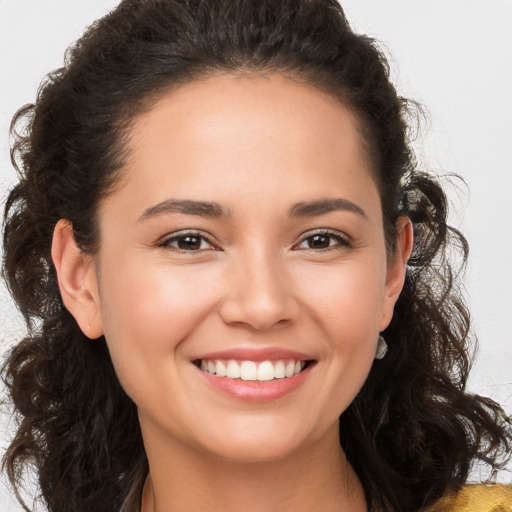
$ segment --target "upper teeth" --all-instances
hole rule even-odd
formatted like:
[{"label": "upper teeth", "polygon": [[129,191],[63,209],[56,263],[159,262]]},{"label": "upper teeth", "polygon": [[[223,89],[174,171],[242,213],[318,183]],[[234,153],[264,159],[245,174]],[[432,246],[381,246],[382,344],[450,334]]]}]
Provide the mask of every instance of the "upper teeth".
[{"label": "upper teeth", "polygon": [[256,362],[248,360],[241,361],[233,360],[201,360],[201,370],[222,377],[252,381],[268,381],[281,378],[290,377],[299,374],[305,365],[305,361],[285,360]]}]

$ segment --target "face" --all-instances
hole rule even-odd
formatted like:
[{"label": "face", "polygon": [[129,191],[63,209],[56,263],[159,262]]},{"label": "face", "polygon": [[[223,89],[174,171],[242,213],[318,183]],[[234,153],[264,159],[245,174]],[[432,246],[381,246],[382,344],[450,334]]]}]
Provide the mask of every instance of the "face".
[{"label": "face", "polygon": [[93,262],[97,289],[92,294],[97,310],[95,327],[104,332],[116,371],[125,390],[136,403],[145,440],[168,439],[198,451],[232,459],[261,460],[283,457],[338,431],[338,418],[361,388],[373,363],[378,333],[388,325],[403,278],[403,262],[387,261],[380,198],[366,160],[354,115],[335,99],[313,88],[274,74],[267,78],[219,76],[184,86],[161,98],[150,111],[140,116],[128,136],[129,159],[117,189],[102,202],[99,212],[101,247]]}]

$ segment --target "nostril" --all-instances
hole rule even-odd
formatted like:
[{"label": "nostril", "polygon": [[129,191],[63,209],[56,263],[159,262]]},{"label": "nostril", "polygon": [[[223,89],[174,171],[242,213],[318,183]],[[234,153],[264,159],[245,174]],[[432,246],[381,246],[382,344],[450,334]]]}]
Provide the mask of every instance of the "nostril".
[{"label": "nostril", "polygon": [[265,331],[277,327],[284,327],[293,323],[300,313],[298,304],[293,296],[288,290],[289,286],[280,283],[277,277],[271,281],[267,286],[260,281],[252,280],[244,286],[239,286],[233,291],[233,295],[227,296],[218,310],[224,322],[230,325],[247,325],[258,331]]}]

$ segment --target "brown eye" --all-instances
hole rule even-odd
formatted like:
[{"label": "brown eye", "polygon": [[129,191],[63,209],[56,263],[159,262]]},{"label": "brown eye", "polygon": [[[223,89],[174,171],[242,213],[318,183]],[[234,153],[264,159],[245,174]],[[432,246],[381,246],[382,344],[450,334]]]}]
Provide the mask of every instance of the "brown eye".
[{"label": "brown eye", "polygon": [[192,235],[185,235],[187,236],[178,237],[176,240],[176,245],[179,249],[186,250],[199,250],[201,247],[202,241],[201,237]]},{"label": "brown eye", "polygon": [[308,238],[307,241],[309,248],[314,249],[324,249],[330,246],[331,242],[332,236],[320,234],[318,234]]},{"label": "brown eye", "polygon": [[198,233],[184,233],[182,234],[174,235],[162,241],[159,245],[159,247],[174,249],[183,252],[197,252],[205,250],[214,250],[216,249],[206,236]]},{"label": "brown eye", "polygon": [[322,251],[323,250],[338,249],[342,247],[349,246],[349,241],[340,234],[329,232],[320,232],[318,233],[314,233],[303,238],[302,242],[295,247],[298,249],[306,249]]}]

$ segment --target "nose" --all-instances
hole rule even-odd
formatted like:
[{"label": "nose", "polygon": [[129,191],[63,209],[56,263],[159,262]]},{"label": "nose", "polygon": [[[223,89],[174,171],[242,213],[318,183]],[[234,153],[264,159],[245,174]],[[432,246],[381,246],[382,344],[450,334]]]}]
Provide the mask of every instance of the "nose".
[{"label": "nose", "polygon": [[258,331],[264,331],[279,326],[288,325],[298,317],[299,311],[299,304],[294,293],[293,279],[277,255],[252,255],[248,257],[241,255],[237,263],[230,268],[229,275],[225,281],[224,298],[220,307],[220,315],[226,324],[246,326]]}]

